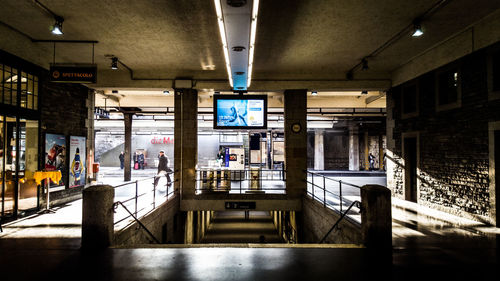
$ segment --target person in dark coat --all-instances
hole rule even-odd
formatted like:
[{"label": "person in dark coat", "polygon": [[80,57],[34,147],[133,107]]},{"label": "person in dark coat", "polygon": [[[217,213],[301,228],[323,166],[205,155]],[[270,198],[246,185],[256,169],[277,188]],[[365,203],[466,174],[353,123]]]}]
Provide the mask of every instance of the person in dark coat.
[{"label": "person in dark coat", "polygon": [[168,166],[168,157],[165,155],[163,150],[162,149],[159,153],[159,162],[157,176],[155,177],[154,186],[156,187],[158,183],[161,176],[161,175],[165,175],[167,179],[167,187],[170,187],[171,183],[171,180],[169,172],[171,172],[171,170]]},{"label": "person in dark coat", "polygon": [[124,153],[122,150],[119,156],[120,166],[121,169],[124,169]]},{"label": "person in dark coat", "polygon": [[144,169],[144,165],[145,159],[144,154],[141,152],[139,152],[138,159],[139,169],[143,169],[142,170]]}]

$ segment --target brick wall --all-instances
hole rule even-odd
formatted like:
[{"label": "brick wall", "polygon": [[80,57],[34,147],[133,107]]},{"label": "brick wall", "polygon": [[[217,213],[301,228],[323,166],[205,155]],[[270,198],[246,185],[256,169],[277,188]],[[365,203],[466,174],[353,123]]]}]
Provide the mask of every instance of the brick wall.
[{"label": "brick wall", "polygon": [[[401,118],[401,88],[404,84],[391,89],[387,96],[387,105],[388,185],[394,195],[404,199],[403,138],[403,134],[417,133],[419,143],[417,152],[418,162],[418,203],[450,212],[476,218],[480,217],[485,218],[490,215],[489,181],[488,172],[489,167],[488,150],[488,122],[500,120],[500,100],[488,101],[487,74],[487,50],[481,50],[460,59],[442,68],[425,74],[415,79],[418,85],[419,111],[417,117]],[[454,109],[436,111],[435,74],[446,67],[451,66],[459,66],[461,81],[461,106]]]}]

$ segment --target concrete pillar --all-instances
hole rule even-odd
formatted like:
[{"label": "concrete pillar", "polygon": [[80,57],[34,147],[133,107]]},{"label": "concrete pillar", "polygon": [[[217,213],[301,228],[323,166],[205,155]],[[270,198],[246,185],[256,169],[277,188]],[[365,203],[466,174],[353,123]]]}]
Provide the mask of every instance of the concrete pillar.
[{"label": "concrete pillar", "polygon": [[316,132],[315,130],[315,135],[314,156],[314,169],[317,170],[324,170],[324,131],[320,131],[318,130]]},{"label": "concrete pillar", "polygon": [[364,157],[365,166],[365,170],[369,170],[369,138],[367,130],[364,134],[364,151],[365,159]]},{"label": "concrete pillar", "polygon": [[351,126],[349,129],[349,170],[352,171],[359,171],[359,134],[358,136],[359,131],[357,126]]},{"label": "concrete pillar", "polygon": [[284,126],[285,136],[285,159],[286,181],[286,194],[293,198],[302,197],[306,190],[307,151],[307,125],[306,121],[307,111],[307,101],[306,90],[286,90],[284,93],[284,114],[285,122]]},{"label": "concrete pillar", "polygon": [[131,146],[132,140],[132,118],[134,114],[128,113],[123,113],[124,117],[125,142],[124,143],[124,181],[130,181],[131,179],[131,160],[132,150]]},{"label": "concrete pillar", "polygon": [[188,211],[186,212],[185,231],[185,236],[184,243],[187,244],[192,244],[193,242],[193,221],[193,211]]},{"label": "concrete pillar", "polygon": [[96,185],[83,189],[82,226],[82,248],[87,249],[101,249],[109,247],[113,243],[114,227],[114,214],[113,210],[114,192],[114,188],[109,185]]},{"label": "concrete pillar", "polygon": [[194,197],[195,193],[195,182],[197,158],[198,151],[197,144],[197,123],[198,96],[197,91],[193,89],[176,89],[174,102],[175,106],[174,151],[175,179],[180,179],[174,185],[176,192],[181,191],[181,199],[190,199]]},{"label": "concrete pillar", "polygon": [[384,250],[392,250],[392,227],[391,204],[391,193],[388,188],[378,185],[365,185],[361,187],[361,225],[362,235],[364,243],[368,248]]}]

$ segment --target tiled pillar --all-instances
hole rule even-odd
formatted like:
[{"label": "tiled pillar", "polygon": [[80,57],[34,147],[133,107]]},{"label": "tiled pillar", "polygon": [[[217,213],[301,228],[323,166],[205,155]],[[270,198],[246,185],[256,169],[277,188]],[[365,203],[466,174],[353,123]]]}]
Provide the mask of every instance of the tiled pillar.
[{"label": "tiled pillar", "polygon": [[324,131],[318,131],[320,130],[316,131],[315,130],[315,135],[314,156],[314,169],[317,170],[324,170]]},{"label": "tiled pillar", "polygon": [[352,171],[359,171],[359,137],[358,133],[359,133],[357,126],[351,126],[349,129],[349,170]]},{"label": "tiled pillar", "polygon": [[306,191],[307,150],[307,125],[306,121],[307,111],[307,101],[306,90],[286,90],[284,94],[285,142],[285,159],[286,181],[286,193],[291,197],[301,197]]},{"label": "tiled pillar", "polygon": [[197,145],[197,124],[198,95],[196,90],[192,89],[175,89],[175,117],[174,140],[174,158],[175,172],[174,176],[177,180],[174,185],[176,192],[181,192],[181,199],[190,199],[194,197],[195,193],[195,184],[197,157],[198,150]]},{"label": "tiled pillar", "polygon": [[131,156],[132,152],[131,149],[132,127],[132,118],[134,114],[130,113],[123,113],[124,119],[125,140],[124,147],[125,145],[124,152],[124,181],[130,181],[131,179]]}]

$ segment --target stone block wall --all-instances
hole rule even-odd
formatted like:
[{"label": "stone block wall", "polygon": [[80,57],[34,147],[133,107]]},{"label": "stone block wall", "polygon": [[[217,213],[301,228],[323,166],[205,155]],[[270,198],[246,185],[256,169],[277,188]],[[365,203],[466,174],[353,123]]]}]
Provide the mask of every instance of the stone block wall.
[{"label": "stone block wall", "polygon": [[[486,219],[490,215],[488,139],[488,122],[500,120],[500,100],[488,100],[487,72],[488,48],[473,53],[439,69],[430,72],[405,83],[417,82],[419,109],[416,117],[402,118],[402,89],[405,84],[394,87],[387,94],[387,125],[388,165],[387,182],[393,196],[405,199],[404,186],[403,134],[413,134],[417,136],[417,177],[418,203],[471,218]],[[445,110],[436,110],[436,73],[450,66],[458,67],[460,76],[458,84],[461,89],[461,105],[457,108]]]}]

